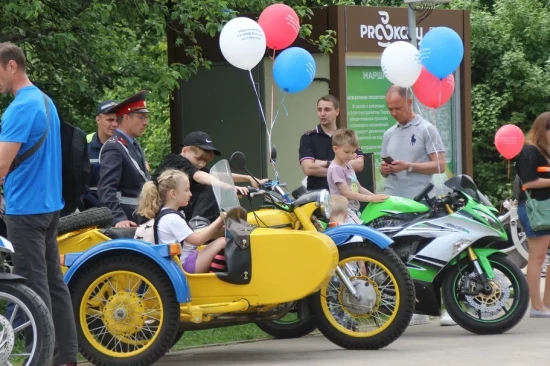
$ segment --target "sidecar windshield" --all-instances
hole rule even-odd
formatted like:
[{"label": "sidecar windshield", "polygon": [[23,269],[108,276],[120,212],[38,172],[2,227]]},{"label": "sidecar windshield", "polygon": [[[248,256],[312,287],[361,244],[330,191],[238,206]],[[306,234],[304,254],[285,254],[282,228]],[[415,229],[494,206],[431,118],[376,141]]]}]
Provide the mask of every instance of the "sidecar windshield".
[{"label": "sidecar windshield", "polygon": [[240,203],[236,193],[233,179],[228,160],[223,159],[217,162],[210,170],[211,179],[213,191],[214,192],[219,209],[222,210],[233,207],[240,206]]}]

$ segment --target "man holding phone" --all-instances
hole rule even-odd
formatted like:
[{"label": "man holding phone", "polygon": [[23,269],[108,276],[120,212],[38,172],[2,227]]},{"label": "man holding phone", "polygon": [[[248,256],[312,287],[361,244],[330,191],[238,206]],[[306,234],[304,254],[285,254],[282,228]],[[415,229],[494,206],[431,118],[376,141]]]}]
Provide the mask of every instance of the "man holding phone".
[{"label": "man holding phone", "polygon": [[[426,187],[432,180],[434,174],[440,174],[445,172],[445,151],[440,137],[436,127],[413,112],[412,99],[412,94],[405,88],[394,85],[387,90],[386,101],[388,110],[397,123],[388,129],[383,135],[380,171],[386,179],[384,193],[390,195],[398,196],[412,199]],[[421,314],[413,314],[410,325],[430,324],[429,316]],[[457,325],[445,310],[441,317],[440,325]]]},{"label": "man holding phone", "polygon": [[382,174],[386,179],[384,193],[407,198],[414,198],[425,186],[431,182],[434,174],[440,174],[445,172],[445,151],[440,137],[436,127],[413,112],[412,103],[412,94],[405,88],[394,85],[388,89],[386,96],[387,107],[390,113],[397,123],[386,131],[383,136],[382,147],[382,162],[380,168]]}]

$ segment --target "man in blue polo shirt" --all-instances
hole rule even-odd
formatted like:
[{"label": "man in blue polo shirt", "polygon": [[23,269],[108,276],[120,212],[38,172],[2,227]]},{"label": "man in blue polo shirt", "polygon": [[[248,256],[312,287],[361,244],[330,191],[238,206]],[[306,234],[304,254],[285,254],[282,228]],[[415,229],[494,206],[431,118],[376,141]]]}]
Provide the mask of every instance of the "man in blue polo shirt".
[{"label": "man in blue polo shirt", "polygon": [[[62,190],[60,121],[54,103],[34,85],[30,81],[26,73],[26,59],[21,49],[12,43],[0,43],[0,94],[9,93],[16,96],[2,115],[0,138],[0,178],[4,178],[4,187],[7,234],[14,247],[15,253],[13,257],[14,273],[27,278],[27,285],[41,297],[52,314],[58,351],[54,360],[55,365],[76,365],[78,348],[75,323],[70,296],[61,271],[57,239],[57,226],[59,218],[59,212],[64,206]],[[40,146],[25,160],[21,157],[27,151],[31,151],[35,146]],[[12,163],[23,160],[19,165]],[[36,145],[43,137],[41,145]]]}]

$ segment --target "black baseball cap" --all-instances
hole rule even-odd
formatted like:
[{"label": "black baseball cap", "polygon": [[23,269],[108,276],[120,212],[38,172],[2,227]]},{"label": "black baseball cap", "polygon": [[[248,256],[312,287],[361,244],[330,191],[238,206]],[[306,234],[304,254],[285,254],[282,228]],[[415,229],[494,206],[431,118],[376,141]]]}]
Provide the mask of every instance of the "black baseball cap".
[{"label": "black baseball cap", "polygon": [[195,146],[205,150],[213,151],[216,156],[220,156],[221,152],[212,145],[212,140],[209,135],[204,132],[200,131],[196,131],[190,133],[184,138],[182,146]]},{"label": "black baseball cap", "polygon": [[114,113],[113,108],[118,105],[117,104],[114,100],[108,100],[98,103],[96,112],[96,116],[100,114],[107,114]]}]

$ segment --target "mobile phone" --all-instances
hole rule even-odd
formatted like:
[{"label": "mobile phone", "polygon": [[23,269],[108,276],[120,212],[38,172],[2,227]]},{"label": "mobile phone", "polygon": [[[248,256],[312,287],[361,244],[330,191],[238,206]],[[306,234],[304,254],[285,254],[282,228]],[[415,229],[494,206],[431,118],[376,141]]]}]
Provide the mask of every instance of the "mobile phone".
[{"label": "mobile phone", "polygon": [[389,156],[387,157],[383,157],[382,160],[388,164],[390,164],[395,160],[391,157]]}]

